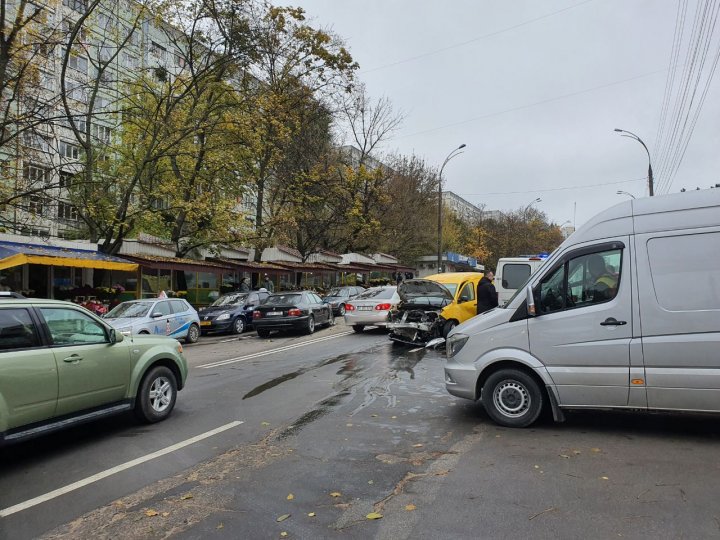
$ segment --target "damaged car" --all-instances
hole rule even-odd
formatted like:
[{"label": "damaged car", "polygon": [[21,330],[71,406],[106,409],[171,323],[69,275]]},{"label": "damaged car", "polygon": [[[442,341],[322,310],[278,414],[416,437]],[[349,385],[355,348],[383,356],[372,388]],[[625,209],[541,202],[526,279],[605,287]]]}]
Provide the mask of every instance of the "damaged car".
[{"label": "damaged car", "polygon": [[401,301],[390,314],[387,327],[390,331],[390,339],[396,342],[419,346],[424,346],[433,339],[446,337],[455,326],[475,316],[477,309],[476,289],[479,281],[483,276],[482,272],[456,272],[437,274],[421,279],[406,280],[399,285],[397,291]]},{"label": "damaged car", "polygon": [[390,313],[389,320],[387,327],[390,331],[389,338],[395,342],[423,346],[433,339],[439,337],[444,337],[444,332],[447,321],[442,315],[443,309],[454,301],[452,293],[443,285],[426,279],[413,279],[402,282],[398,287],[397,291],[401,301]]}]

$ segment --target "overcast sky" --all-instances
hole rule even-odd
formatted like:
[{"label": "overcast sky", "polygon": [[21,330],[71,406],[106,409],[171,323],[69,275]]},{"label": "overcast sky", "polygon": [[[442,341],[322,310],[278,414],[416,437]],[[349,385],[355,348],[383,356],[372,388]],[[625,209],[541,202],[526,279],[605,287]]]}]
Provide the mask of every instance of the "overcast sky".
[{"label": "overcast sky", "polygon": [[[663,182],[661,154],[672,155],[677,145],[657,144],[680,2],[671,0],[528,0],[501,1],[469,0],[296,0],[288,4],[303,7],[316,25],[330,29],[343,38],[360,66],[359,77],[373,98],[385,96],[406,116],[403,124],[383,150],[418,155],[438,168],[450,151],[465,142],[467,151],[450,162],[443,173],[445,188],[489,209],[516,209],[541,196],[539,207],[557,224],[574,219],[574,204],[578,226],[594,214],[624,199],[615,192],[623,189],[638,197],[647,195],[647,155],[639,143],[612,131],[616,127],[635,132],[650,147],[657,182]],[[708,42],[705,64],[700,68],[703,46],[692,65],[685,57],[699,0],[689,0],[680,54],[668,110],[673,113],[675,97],[684,86],[683,66],[693,65],[700,78],[693,103],[696,111],[706,81],[711,80],[703,107],[670,192],[720,183],[719,77],[710,79],[709,73],[718,50],[718,35]],[[663,129],[663,133],[689,134],[693,116],[686,123],[683,115],[675,129]],[[708,32],[716,7],[704,18]],[[692,96],[693,83],[687,93],[686,108]],[[670,113],[665,125],[676,126]]]}]

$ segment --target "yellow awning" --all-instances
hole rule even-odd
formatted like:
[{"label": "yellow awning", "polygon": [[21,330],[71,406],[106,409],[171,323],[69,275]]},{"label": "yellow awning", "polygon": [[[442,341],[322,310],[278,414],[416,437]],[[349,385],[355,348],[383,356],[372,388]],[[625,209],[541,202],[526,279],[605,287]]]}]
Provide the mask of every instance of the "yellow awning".
[{"label": "yellow awning", "polygon": [[0,260],[0,270],[26,264],[35,264],[44,265],[82,268],[105,269],[131,272],[138,270],[138,264],[134,263],[111,260],[62,257],[18,253]]}]

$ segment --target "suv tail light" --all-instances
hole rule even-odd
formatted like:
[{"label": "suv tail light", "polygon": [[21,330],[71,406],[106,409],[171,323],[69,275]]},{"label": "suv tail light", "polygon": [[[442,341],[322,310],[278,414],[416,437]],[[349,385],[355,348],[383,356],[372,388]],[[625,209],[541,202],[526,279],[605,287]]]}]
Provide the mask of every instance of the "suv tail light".
[{"label": "suv tail light", "polygon": [[297,308],[291,308],[293,309],[289,309],[287,313],[288,316],[300,316],[301,314],[301,310]]},{"label": "suv tail light", "polygon": [[374,309],[377,310],[390,310],[392,306],[388,303],[382,303],[384,304],[380,304],[376,305]]},{"label": "suv tail light", "polygon": [[354,305],[350,304],[345,304],[345,307],[346,311],[354,311],[356,309]]},{"label": "suv tail light", "polygon": [[253,316],[252,314],[253,319],[258,319],[262,318],[262,314],[261,312],[256,310],[257,311],[253,311]]}]

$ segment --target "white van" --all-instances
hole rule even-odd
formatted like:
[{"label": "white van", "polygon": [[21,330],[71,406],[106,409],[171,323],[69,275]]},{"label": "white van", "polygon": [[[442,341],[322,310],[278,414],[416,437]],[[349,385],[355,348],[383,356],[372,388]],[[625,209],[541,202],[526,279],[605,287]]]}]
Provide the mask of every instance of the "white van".
[{"label": "white van", "polygon": [[514,295],[518,288],[523,286],[531,275],[541,266],[545,259],[538,256],[527,257],[526,255],[521,257],[513,257],[499,258],[495,274],[494,285],[497,292],[500,307]]},{"label": "white van", "polygon": [[599,214],[568,238],[505,306],[486,312],[456,327],[447,337],[446,389],[455,396],[482,401],[490,417],[501,426],[524,427],[534,423],[544,407],[551,407],[555,420],[562,421],[564,409],[601,408],[720,412],[720,188],[625,201]]}]

